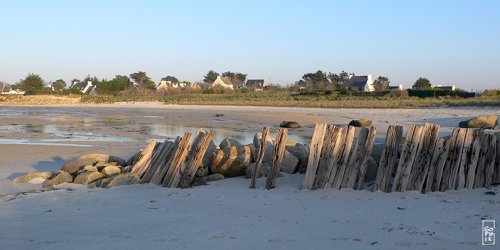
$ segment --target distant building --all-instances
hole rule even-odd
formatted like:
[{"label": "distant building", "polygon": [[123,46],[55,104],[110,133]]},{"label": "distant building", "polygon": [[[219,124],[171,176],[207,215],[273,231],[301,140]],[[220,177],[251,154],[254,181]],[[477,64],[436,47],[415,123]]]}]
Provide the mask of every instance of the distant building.
[{"label": "distant building", "polygon": [[170,88],[177,89],[187,89],[185,88],[194,89],[201,89],[201,87],[197,84],[195,83],[193,84],[189,82],[173,82],[165,80],[161,80],[157,87],[157,90],[161,92],[162,91],[166,91]]},{"label": "distant building", "polygon": [[389,85],[388,90],[397,90],[402,91],[403,89],[403,88],[402,84],[400,84],[396,86],[390,86]]},{"label": "distant building", "polygon": [[356,90],[366,92],[372,92],[375,90],[373,84],[373,80],[371,74],[370,74],[366,76],[357,76],[349,75],[349,77],[347,81],[346,80],[346,85],[349,90]]},{"label": "distant building", "polygon": [[247,80],[245,85],[247,89],[248,88],[252,88],[256,90],[257,91],[262,91],[266,85],[265,80],[263,79],[251,79]]},{"label": "distant building", "polygon": [[453,91],[457,90],[455,85],[446,86],[440,85],[432,85],[432,89],[437,90]]},{"label": "distant building", "polygon": [[17,94],[21,95],[25,94],[25,91],[19,90],[13,90],[11,86],[11,85],[4,83],[0,83],[0,94],[9,95]]},{"label": "distant building", "polygon": [[233,90],[234,89],[234,85],[230,77],[224,77],[218,76],[216,80],[211,84],[210,88],[219,87],[226,88],[224,89],[229,89]]},{"label": "distant building", "polygon": [[85,82],[81,81],[74,81],[71,86],[71,88],[77,89],[83,93],[86,94],[90,94],[94,88],[95,87],[92,83],[92,81],[88,80],[90,81]]}]

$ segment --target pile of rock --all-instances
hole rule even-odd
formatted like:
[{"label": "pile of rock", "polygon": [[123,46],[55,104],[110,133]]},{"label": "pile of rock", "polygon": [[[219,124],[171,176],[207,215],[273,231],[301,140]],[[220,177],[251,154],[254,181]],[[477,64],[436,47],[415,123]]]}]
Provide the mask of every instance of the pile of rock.
[{"label": "pile of rock", "polygon": [[105,188],[122,185],[135,184],[140,183],[140,179],[135,175],[127,172],[127,162],[119,157],[102,154],[91,154],[87,155],[84,155],[76,159],[66,162],[58,172],[31,172],[18,177],[13,180],[14,183],[22,183],[29,182],[35,179],[42,179],[43,185],[46,188],[51,188],[57,185],[65,183],[70,183],[86,185],[91,188],[94,187],[100,187]]}]

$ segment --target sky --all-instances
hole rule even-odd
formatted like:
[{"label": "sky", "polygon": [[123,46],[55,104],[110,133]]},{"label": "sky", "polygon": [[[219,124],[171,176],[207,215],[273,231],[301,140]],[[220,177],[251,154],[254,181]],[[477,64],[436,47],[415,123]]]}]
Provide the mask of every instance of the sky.
[{"label": "sky", "polygon": [[500,1],[492,0],[465,1],[457,0],[400,0],[390,1],[364,0],[337,1],[303,0],[201,1],[187,0],[143,1],[111,0],[18,0],[14,1],[0,0],[0,82],[16,83],[30,73],[40,74],[45,81],[83,79],[88,75],[110,80],[116,75],[127,75],[144,70],[155,82],[168,75],[192,82],[201,81],[209,69],[217,72],[234,71],[248,74],[247,79],[264,79],[268,82],[285,85],[299,80],[304,73],[320,71],[339,73],[343,70],[357,75],[388,76],[392,85],[401,84],[408,88],[420,77],[426,77],[434,84],[453,84],[467,90],[477,90],[489,88],[500,88]]}]

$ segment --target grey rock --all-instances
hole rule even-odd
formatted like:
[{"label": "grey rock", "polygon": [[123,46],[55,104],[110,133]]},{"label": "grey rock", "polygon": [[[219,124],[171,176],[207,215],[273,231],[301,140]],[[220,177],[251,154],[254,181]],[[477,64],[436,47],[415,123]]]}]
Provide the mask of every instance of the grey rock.
[{"label": "grey rock", "polygon": [[216,181],[225,179],[224,175],[220,174],[213,174],[203,177],[202,178],[203,181],[208,182]]},{"label": "grey rock", "polygon": [[101,179],[106,178],[106,175],[102,173],[94,171],[87,171],[82,173],[81,173],[74,179],[73,183],[76,184],[81,184],[86,185],[93,182]]},{"label": "grey rock", "polygon": [[206,181],[204,181],[202,177],[195,177],[193,181],[192,186],[198,186],[207,185]]},{"label": "grey rock", "polygon": [[212,173],[225,175],[223,176],[227,177],[231,177],[245,175],[245,170],[248,165],[253,161],[253,157],[251,153],[251,148],[243,145],[237,141],[231,138],[227,138],[222,141],[220,145],[220,149],[216,150],[211,164],[210,171]]},{"label": "grey rock", "polygon": [[205,167],[210,167],[216,150],[217,150],[217,146],[214,141],[215,140],[211,140],[203,158],[202,162],[202,166]]},{"label": "grey rock", "polygon": [[[284,171],[284,172],[292,174],[296,172],[299,164],[299,158],[298,158],[288,150],[285,150],[283,156],[282,165],[280,170]],[[266,139],[266,143],[265,152],[263,160],[263,163],[272,164],[272,158],[274,147],[274,142],[272,138],[268,135]],[[262,137],[262,133],[257,133],[254,137],[253,144],[255,149],[254,152],[254,158],[256,160]],[[299,147],[302,147],[296,143],[285,147],[297,151],[294,153],[301,154]]]},{"label": "grey rock", "polygon": [[195,176],[200,177],[204,177],[209,175],[209,168],[204,166],[203,166],[199,168],[198,169]]},{"label": "grey rock", "polygon": [[136,174],[128,173],[123,173],[121,174],[117,174],[112,176],[108,178],[98,180],[87,185],[90,188],[107,188],[124,185],[140,184],[140,179]]},{"label": "grey rock", "polygon": [[347,125],[351,126],[358,127],[368,127],[372,125],[372,120],[368,119],[355,119],[357,120],[353,120]]},{"label": "grey rock", "polygon": [[26,174],[21,176],[19,176],[17,177],[12,180],[13,183],[25,183],[29,182],[33,179],[37,178],[48,179],[55,173],[51,172],[30,172]]},{"label": "grey rock", "polygon": [[298,122],[294,121],[284,121],[280,123],[280,127],[285,128],[301,128],[300,124]]},{"label": "grey rock", "polygon": [[488,115],[484,116],[478,116],[468,120],[459,122],[459,127],[461,128],[477,128],[490,129],[494,129],[498,124],[498,117],[494,115]]},{"label": "grey rock", "polygon": [[126,166],[126,161],[119,157],[102,154],[87,154],[89,155],[84,155],[76,159],[66,162],[61,169],[62,170],[67,172],[71,174],[73,174],[80,170],[81,167],[88,165],[95,165],[98,163],[102,163],[107,164],[109,165],[114,163],[115,165]]},{"label": "grey rock", "polygon": [[48,181],[43,184],[43,187],[48,188],[50,188],[63,183],[72,183],[73,181],[73,176],[67,172],[61,170],[57,172],[52,176],[48,180]]},{"label": "grey rock", "polygon": [[375,157],[369,156],[366,165],[367,163],[367,169],[365,177],[365,182],[374,181],[376,178],[377,173],[378,169],[378,161],[377,161],[373,158]]}]

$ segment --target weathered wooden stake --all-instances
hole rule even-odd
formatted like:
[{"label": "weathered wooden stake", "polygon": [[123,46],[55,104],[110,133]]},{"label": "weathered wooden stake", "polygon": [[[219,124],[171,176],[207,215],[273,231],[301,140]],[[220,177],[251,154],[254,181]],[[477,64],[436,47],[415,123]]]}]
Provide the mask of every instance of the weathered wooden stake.
[{"label": "weathered wooden stake", "polygon": [[385,146],[379,163],[375,184],[374,189],[379,191],[388,192],[390,191],[389,185],[391,182],[392,175],[393,175],[398,163],[399,149],[401,142],[403,130],[403,126],[396,126],[390,125],[387,131]]},{"label": "weathered wooden stake", "polygon": [[260,172],[261,166],[265,155],[266,143],[267,143],[266,139],[270,131],[270,129],[268,128],[264,128],[262,134],[262,136],[258,151],[255,167],[252,170],[252,178],[250,186],[251,189],[255,189],[256,187],[257,178]]},{"label": "weathered wooden stake", "polygon": [[190,187],[191,183],[192,183],[198,169],[201,166],[203,158],[209,146],[212,139],[212,133],[208,131],[200,130],[193,143],[190,153],[187,158],[184,168],[181,172],[181,176],[180,181],[178,185],[179,188],[185,188]]},{"label": "weathered wooden stake", "polygon": [[319,161],[323,145],[323,141],[325,134],[326,124],[316,124],[315,128],[311,142],[309,155],[307,167],[304,179],[303,188],[306,189],[312,189],[314,182]]},{"label": "weathered wooden stake", "polygon": [[276,137],[274,143],[274,147],[272,159],[272,165],[266,181],[266,189],[271,189],[275,187],[275,181],[280,171],[281,166],[286,145],[287,132],[288,130],[283,128],[279,128],[281,129],[278,129]]}]

